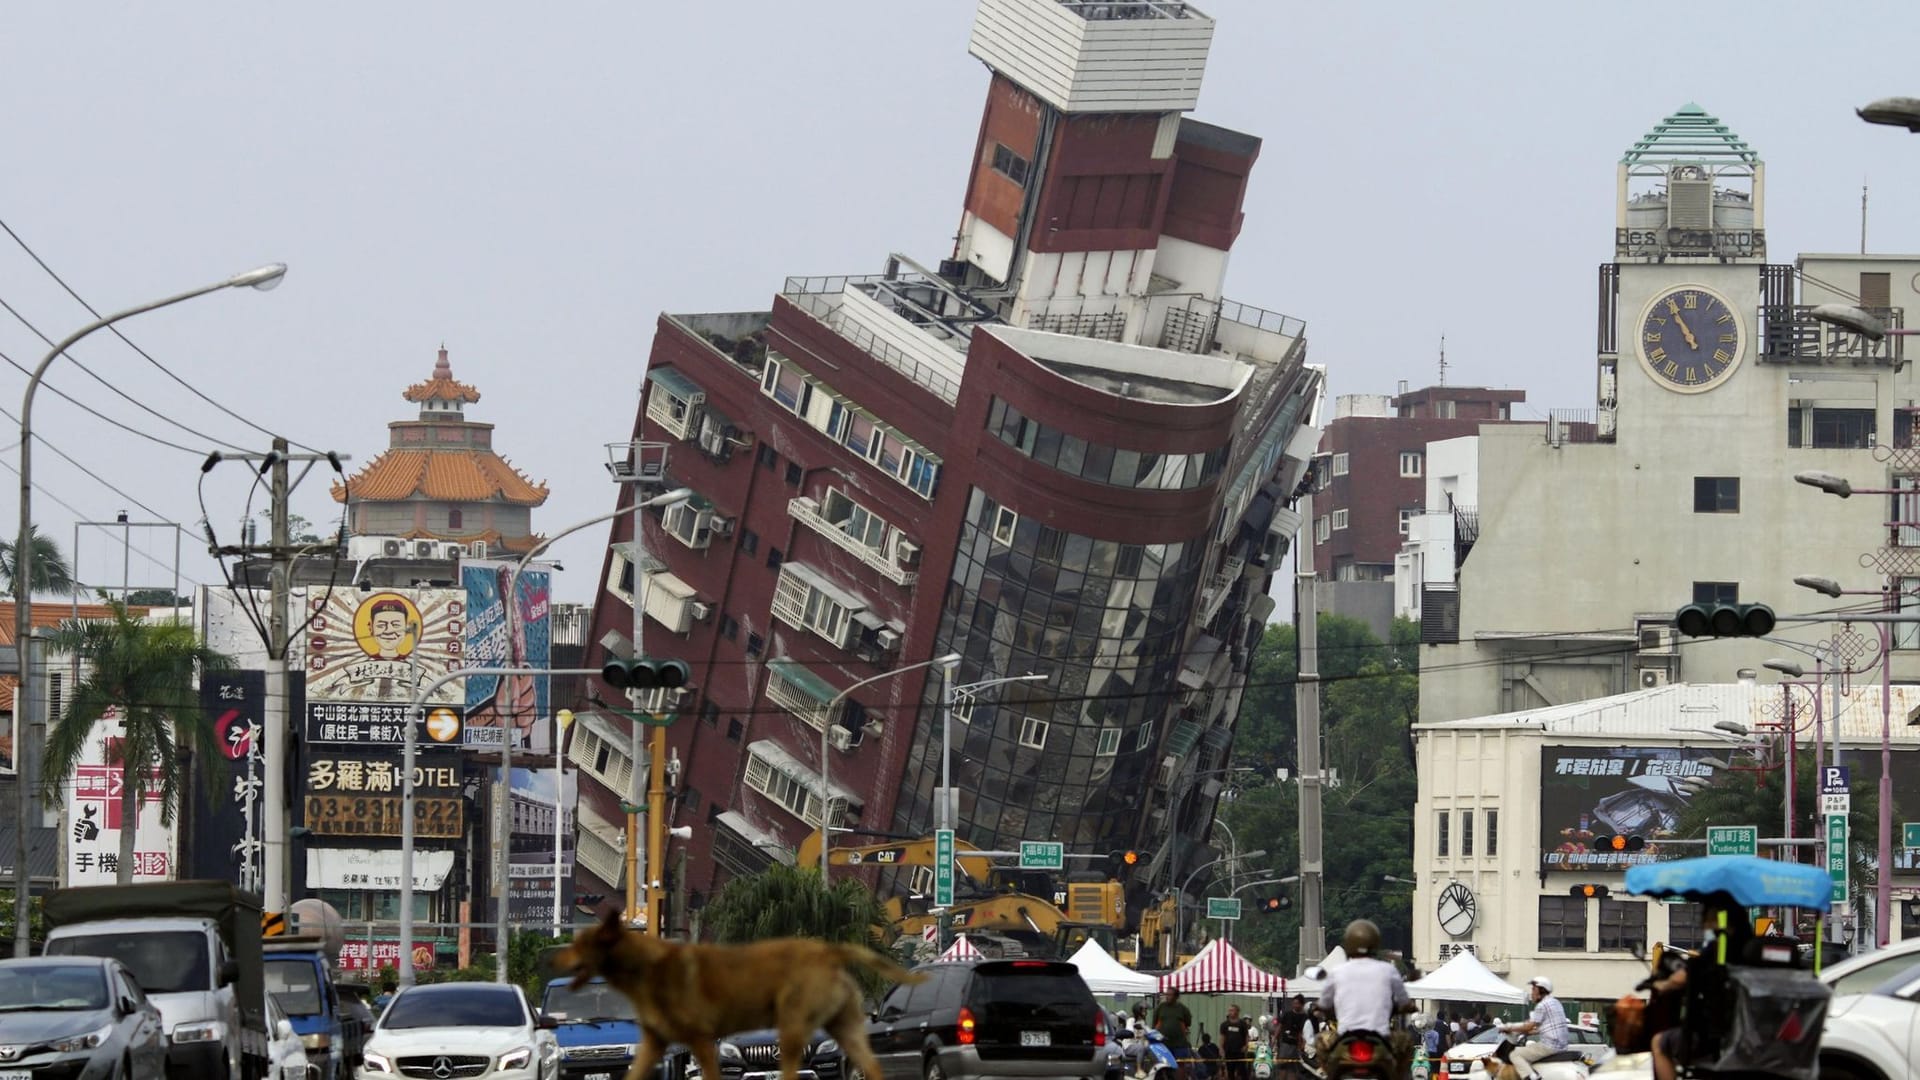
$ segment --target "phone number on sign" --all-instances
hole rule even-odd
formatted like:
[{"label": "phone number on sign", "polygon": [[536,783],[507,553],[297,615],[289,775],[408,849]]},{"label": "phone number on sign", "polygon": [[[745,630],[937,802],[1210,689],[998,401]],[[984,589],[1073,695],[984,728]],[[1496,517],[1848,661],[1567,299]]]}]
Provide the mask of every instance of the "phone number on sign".
[{"label": "phone number on sign", "polygon": [[[402,823],[400,798],[362,795],[342,796],[309,796],[306,801],[306,824],[316,835],[400,836]],[[422,838],[457,838],[462,834],[460,798],[415,798],[414,803],[415,835]]]}]

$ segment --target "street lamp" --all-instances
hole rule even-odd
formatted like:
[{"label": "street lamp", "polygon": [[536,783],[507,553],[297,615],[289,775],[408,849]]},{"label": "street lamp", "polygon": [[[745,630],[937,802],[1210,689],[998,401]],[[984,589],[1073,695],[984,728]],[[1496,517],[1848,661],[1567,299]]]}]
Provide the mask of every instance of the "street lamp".
[{"label": "street lamp", "polygon": [[[1853,492],[1849,480],[1821,470],[1805,470],[1794,474],[1795,481],[1804,485],[1811,486],[1844,499],[1850,497]],[[1826,581],[1831,579],[1817,578],[1796,578],[1795,582],[1810,588],[1818,588],[1806,582],[1813,581]]]},{"label": "street lamp", "polygon": [[[286,264],[272,263],[188,291],[138,305],[94,320],[51,347],[30,374],[19,413],[19,523],[14,557],[15,641],[20,658],[15,690],[16,735],[17,855],[15,869],[15,956],[30,956],[29,914],[30,910],[29,837],[33,805],[25,751],[32,666],[28,661],[30,651],[32,572],[32,403],[50,363],[86,336],[127,318],[228,288],[249,287],[265,291],[277,286],[287,271]],[[268,831],[284,837],[286,810],[284,800],[280,806],[268,805]],[[284,895],[273,896],[274,882],[269,876],[269,900],[285,901]],[[275,741],[284,746],[284,735],[275,732]]]},{"label": "street lamp", "polygon": [[863,686],[933,666],[945,666],[951,670],[959,664],[961,657],[959,653],[950,653],[940,657],[907,665],[857,681],[836,694],[828,703],[822,716],[820,743],[821,822],[820,865],[821,884],[824,889],[828,882],[831,794],[829,779],[830,751],[829,736],[836,712],[850,694]]},{"label": "street lamp", "polygon": [[[1221,856],[1202,865],[1189,874],[1174,896],[1176,917],[1175,932],[1172,939],[1176,957],[1183,941],[1183,916],[1185,904],[1184,900],[1186,889],[1200,872],[1237,856]],[[1245,854],[1244,859],[1255,859],[1263,857],[1268,854],[1267,849],[1258,849]]]},{"label": "street lamp", "polygon": [[1382,874],[1382,881],[1390,883],[1399,883],[1418,886],[1417,880],[1404,878],[1389,874]]},{"label": "street lamp", "polygon": [[1805,673],[1803,666],[1796,662],[1789,660],[1777,658],[1770,658],[1763,662],[1763,667],[1789,676],[1796,679],[1804,677]]},{"label": "street lamp", "polygon": [[994,678],[957,686],[952,684],[952,676],[958,667],[958,654],[952,657],[952,663],[947,664],[942,729],[941,786],[937,816],[938,828],[949,830],[956,828],[950,772],[951,738],[951,724],[956,703],[963,695],[970,700],[981,690],[1001,685],[1030,681],[1045,681],[1049,675],[1030,673],[1025,675]]},{"label": "street lamp", "polygon": [[1906,97],[1892,97],[1877,100],[1856,109],[1856,114],[1863,120],[1871,124],[1904,127],[1910,132],[1920,133],[1920,98]]}]

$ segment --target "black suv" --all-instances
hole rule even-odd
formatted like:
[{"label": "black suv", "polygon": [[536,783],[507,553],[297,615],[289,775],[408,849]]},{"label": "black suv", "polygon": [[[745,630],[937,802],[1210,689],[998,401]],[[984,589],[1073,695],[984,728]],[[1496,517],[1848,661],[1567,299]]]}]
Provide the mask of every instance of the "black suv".
[{"label": "black suv", "polygon": [[[775,1029],[763,1029],[731,1035],[720,1041],[716,1048],[722,1080],[769,1080],[779,1075],[782,1067],[778,1033]],[[812,1036],[798,1073],[801,1080],[843,1080],[842,1054],[837,1043],[823,1031],[816,1031]],[[689,1080],[704,1080],[697,1064],[689,1064],[684,1071]]]},{"label": "black suv", "polygon": [[869,1042],[888,1080],[936,1080],[989,1077],[1073,1077],[1100,1080],[1106,1071],[1107,1019],[1074,966],[1057,960],[977,960],[923,964],[915,970],[928,976],[925,982],[894,987],[873,1013],[868,1026]]}]

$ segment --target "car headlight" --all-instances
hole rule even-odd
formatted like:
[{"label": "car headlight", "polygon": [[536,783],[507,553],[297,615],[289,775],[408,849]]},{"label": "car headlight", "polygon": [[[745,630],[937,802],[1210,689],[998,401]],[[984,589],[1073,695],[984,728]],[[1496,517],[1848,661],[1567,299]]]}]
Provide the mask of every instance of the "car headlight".
[{"label": "car headlight", "polygon": [[840,1048],[836,1040],[830,1038],[821,1042],[815,1049],[815,1054],[834,1054],[839,1052]]},{"label": "car headlight", "polygon": [[723,1060],[742,1060],[742,1055],[738,1046],[729,1042],[721,1041],[718,1046],[718,1057]]},{"label": "car headlight", "polygon": [[185,1044],[223,1041],[226,1034],[224,1022],[207,1021],[182,1024],[174,1028],[172,1035],[172,1041],[177,1044]]},{"label": "car headlight", "polygon": [[112,1033],[113,1027],[109,1025],[95,1030],[53,1041],[53,1049],[60,1053],[74,1053],[92,1049],[102,1044]]},{"label": "car headlight", "polygon": [[526,1046],[508,1052],[500,1056],[496,1067],[500,1070],[520,1069],[526,1067],[532,1059],[533,1047]]},{"label": "car headlight", "polygon": [[390,1059],[383,1055],[369,1050],[363,1050],[362,1057],[362,1067],[365,1072],[390,1073],[394,1071]]}]

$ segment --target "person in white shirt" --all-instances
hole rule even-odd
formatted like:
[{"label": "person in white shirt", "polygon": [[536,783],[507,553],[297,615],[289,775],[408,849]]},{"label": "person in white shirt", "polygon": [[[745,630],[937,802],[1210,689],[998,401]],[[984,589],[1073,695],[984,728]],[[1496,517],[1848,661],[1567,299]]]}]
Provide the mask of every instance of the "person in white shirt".
[{"label": "person in white shirt", "polygon": [[1527,1020],[1519,1023],[1501,1025],[1501,1031],[1510,1034],[1531,1034],[1535,1036],[1530,1044],[1512,1050],[1510,1061],[1523,1080],[1533,1080],[1539,1075],[1534,1063],[1540,1059],[1567,1049],[1570,1037],[1568,1020],[1563,1006],[1552,994],[1552,982],[1544,976],[1534,976],[1528,984],[1534,1005]]},{"label": "person in white shirt", "polygon": [[[1411,1061],[1413,1046],[1409,1035],[1391,1030],[1394,1015],[1412,1012],[1414,1008],[1399,972],[1390,964],[1375,957],[1380,943],[1380,931],[1370,920],[1354,920],[1344,932],[1343,947],[1349,961],[1328,973],[1319,1002],[1342,1033],[1371,1032],[1388,1043],[1399,1062]],[[1328,1068],[1333,1067],[1332,1054],[1321,1055]],[[1402,1069],[1391,1070],[1396,1076]]]}]

